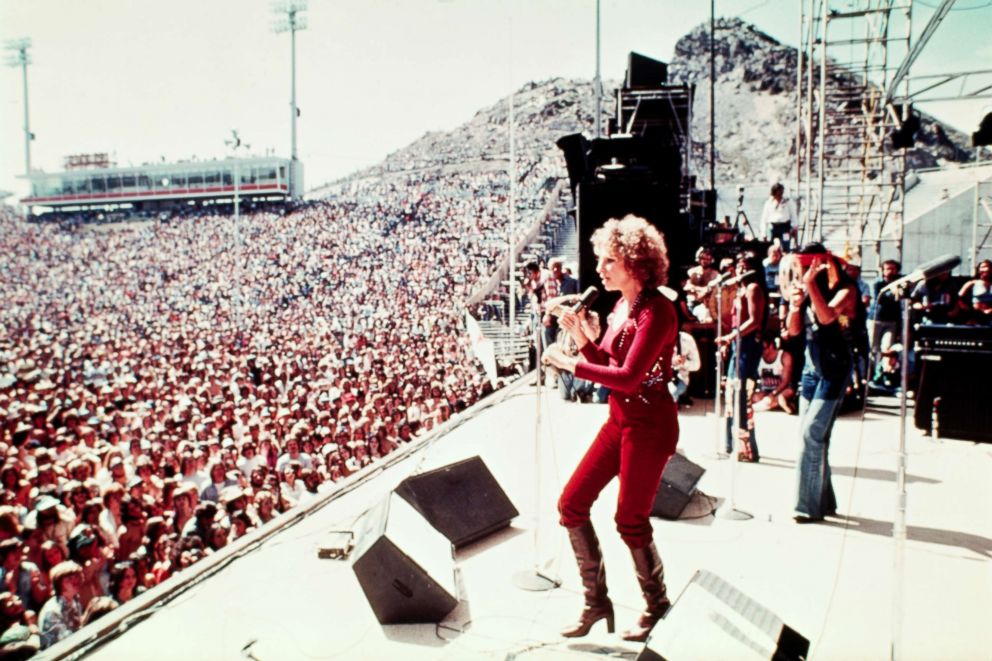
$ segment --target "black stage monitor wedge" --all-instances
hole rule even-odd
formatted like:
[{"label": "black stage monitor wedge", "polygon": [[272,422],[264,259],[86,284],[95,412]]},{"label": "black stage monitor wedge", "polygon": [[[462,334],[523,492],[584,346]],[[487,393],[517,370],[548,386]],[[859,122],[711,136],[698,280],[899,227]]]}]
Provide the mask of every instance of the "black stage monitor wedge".
[{"label": "black stage monitor wedge", "polygon": [[667,64],[649,57],[630,51],[628,58],[628,64],[626,73],[625,88],[629,90],[640,89],[653,89],[658,88],[667,83]]},{"label": "black stage monitor wedge", "polygon": [[664,470],[661,483],[657,492],[651,515],[671,520],[677,520],[690,500],[696,485],[703,474],[706,470],[679,454],[674,454],[669,461]]},{"label": "black stage monitor wedge", "polygon": [[353,570],[379,622],[383,624],[438,623],[457,606],[455,568],[451,544],[405,501],[391,494],[364,517],[353,557]]},{"label": "black stage monitor wedge", "polygon": [[787,625],[773,613],[716,575],[701,569],[695,575],[662,620],[656,624],[636,660],[641,661],[696,659],[715,659],[797,661],[806,658],[809,650],[809,641]]},{"label": "black stage monitor wedge", "polygon": [[476,456],[440,468],[409,477],[397,487],[396,493],[404,499],[455,546],[459,548],[507,526],[519,513],[480,457]]}]

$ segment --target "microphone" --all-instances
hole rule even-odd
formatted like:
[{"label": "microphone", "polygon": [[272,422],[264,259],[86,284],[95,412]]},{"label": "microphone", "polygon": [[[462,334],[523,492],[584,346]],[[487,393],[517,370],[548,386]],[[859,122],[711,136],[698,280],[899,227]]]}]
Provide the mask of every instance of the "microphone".
[{"label": "microphone", "polygon": [[879,296],[885,292],[898,290],[910,284],[914,284],[950,272],[961,263],[961,256],[946,254],[931,260],[919,266],[912,272],[888,284],[879,292]]},{"label": "microphone", "polygon": [[572,307],[572,311],[576,313],[588,308],[595,302],[598,297],[599,293],[597,288],[591,285],[582,295],[578,302]]},{"label": "microphone", "polygon": [[720,286],[723,287],[733,286],[739,284],[744,280],[756,274],[756,270],[749,270],[735,277],[732,277],[721,282]]}]

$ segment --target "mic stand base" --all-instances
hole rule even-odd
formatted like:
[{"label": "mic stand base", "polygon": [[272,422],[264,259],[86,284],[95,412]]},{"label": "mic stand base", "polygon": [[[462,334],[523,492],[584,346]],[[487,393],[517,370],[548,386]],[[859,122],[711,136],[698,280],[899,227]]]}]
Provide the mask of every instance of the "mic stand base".
[{"label": "mic stand base", "polygon": [[538,569],[533,567],[532,569],[522,570],[515,573],[512,578],[513,584],[517,588],[529,591],[548,591],[560,587],[561,583],[560,579],[547,576]]},{"label": "mic stand base", "polygon": [[754,518],[752,514],[736,509],[733,505],[728,503],[727,505],[720,508],[716,514],[716,518],[725,520],[742,521],[749,520]]}]

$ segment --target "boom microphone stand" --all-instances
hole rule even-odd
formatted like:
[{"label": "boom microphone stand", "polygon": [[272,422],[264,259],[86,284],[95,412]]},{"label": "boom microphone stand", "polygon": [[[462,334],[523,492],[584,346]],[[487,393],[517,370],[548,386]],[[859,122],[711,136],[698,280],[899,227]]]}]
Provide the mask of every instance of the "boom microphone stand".
[{"label": "boom microphone stand", "polygon": [[731,464],[729,472],[729,497],[716,515],[720,518],[730,520],[745,520],[752,519],[753,515],[744,511],[737,509],[735,500],[736,490],[736,475],[739,464],[740,441],[741,397],[742,388],[746,387],[746,382],[741,376],[741,336],[738,334],[735,340],[735,378],[728,381],[728,392],[733,392],[733,411],[731,435]]},{"label": "boom microphone stand", "polygon": [[[722,387],[723,365],[722,351],[720,347],[715,347],[716,359],[715,402],[716,428],[716,438],[715,457],[720,458],[722,450],[722,436],[725,432],[725,424],[723,420],[722,403]],[[717,282],[714,294],[717,300],[716,338],[722,337],[722,295],[723,283]],[[724,276],[718,276],[719,281]]]},{"label": "boom microphone stand", "polygon": [[534,329],[536,356],[536,388],[535,401],[536,405],[534,439],[534,524],[533,547],[533,563],[531,568],[518,571],[513,576],[513,582],[516,587],[530,591],[545,591],[559,587],[561,583],[560,579],[543,574],[540,567],[539,537],[540,529],[540,498],[542,418],[541,411],[543,396],[543,368],[541,362],[543,330],[539,313]]},{"label": "boom microphone stand", "polygon": [[920,266],[911,273],[892,282],[879,292],[879,296],[890,289],[901,302],[901,338],[903,344],[901,362],[900,397],[900,428],[896,478],[897,490],[893,532],[894,549],[893,572],[892,637],[889,657],[896,660],[902,658],[903,604],[905,545],[907,535],[906,518],[907,495],[906,488],[907,455],[906,446],[907,403],[906,398],[908,387],[908,364],[910,320],[910,285],[953,271],[961,262],[960,256],[948,254],[934,259]]},{"label": "boom microphone stand", "polygon": [[[728,379],[727,392],[733,394],[733,415],[731,423],[731,464],[729,472],[729,497],[716,515],[720,518],[730,520],[747,520],[753,518],[750,513],[737,509],[735,500],[736,488],[736,475],[739,463],[738,455],[740,447],[740,424],[741,413],[740,409],[741,389],[745,385],[745,381],[741,378],[741,336],[738,332],[735,342],[735,379]],[[731,278],[719,285],[720,290],[731,284],[738,284],[754,272],[750,271],[737,277]],[[726,433],[726,426],[724,422],[724,433]]]}]

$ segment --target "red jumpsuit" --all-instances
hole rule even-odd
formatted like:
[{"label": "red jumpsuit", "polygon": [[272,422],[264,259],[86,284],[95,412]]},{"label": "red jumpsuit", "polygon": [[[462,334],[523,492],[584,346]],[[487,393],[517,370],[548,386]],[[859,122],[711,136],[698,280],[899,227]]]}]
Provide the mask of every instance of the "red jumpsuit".
[{"label": "red jumpsuit", "polygon": [[559,501],[561,524],[567,528],[579,527],[589,521],[591,506],[614,476],[619,476],[619,493],[615,522],[621,536],[629,548],[641,548],[653,540],[649,517],[664,468],[675,450],[679,433],[676,404],[666,386],[671,377],[671,364],[677,332],[677,320],[674,305],[665,297],[652,288],[642,292],[620,329],[608,328],[598,346],[591,342],[581,349],[585,361],[576,365],[575,376],[610,387],[608,418],[566,485]]}]

